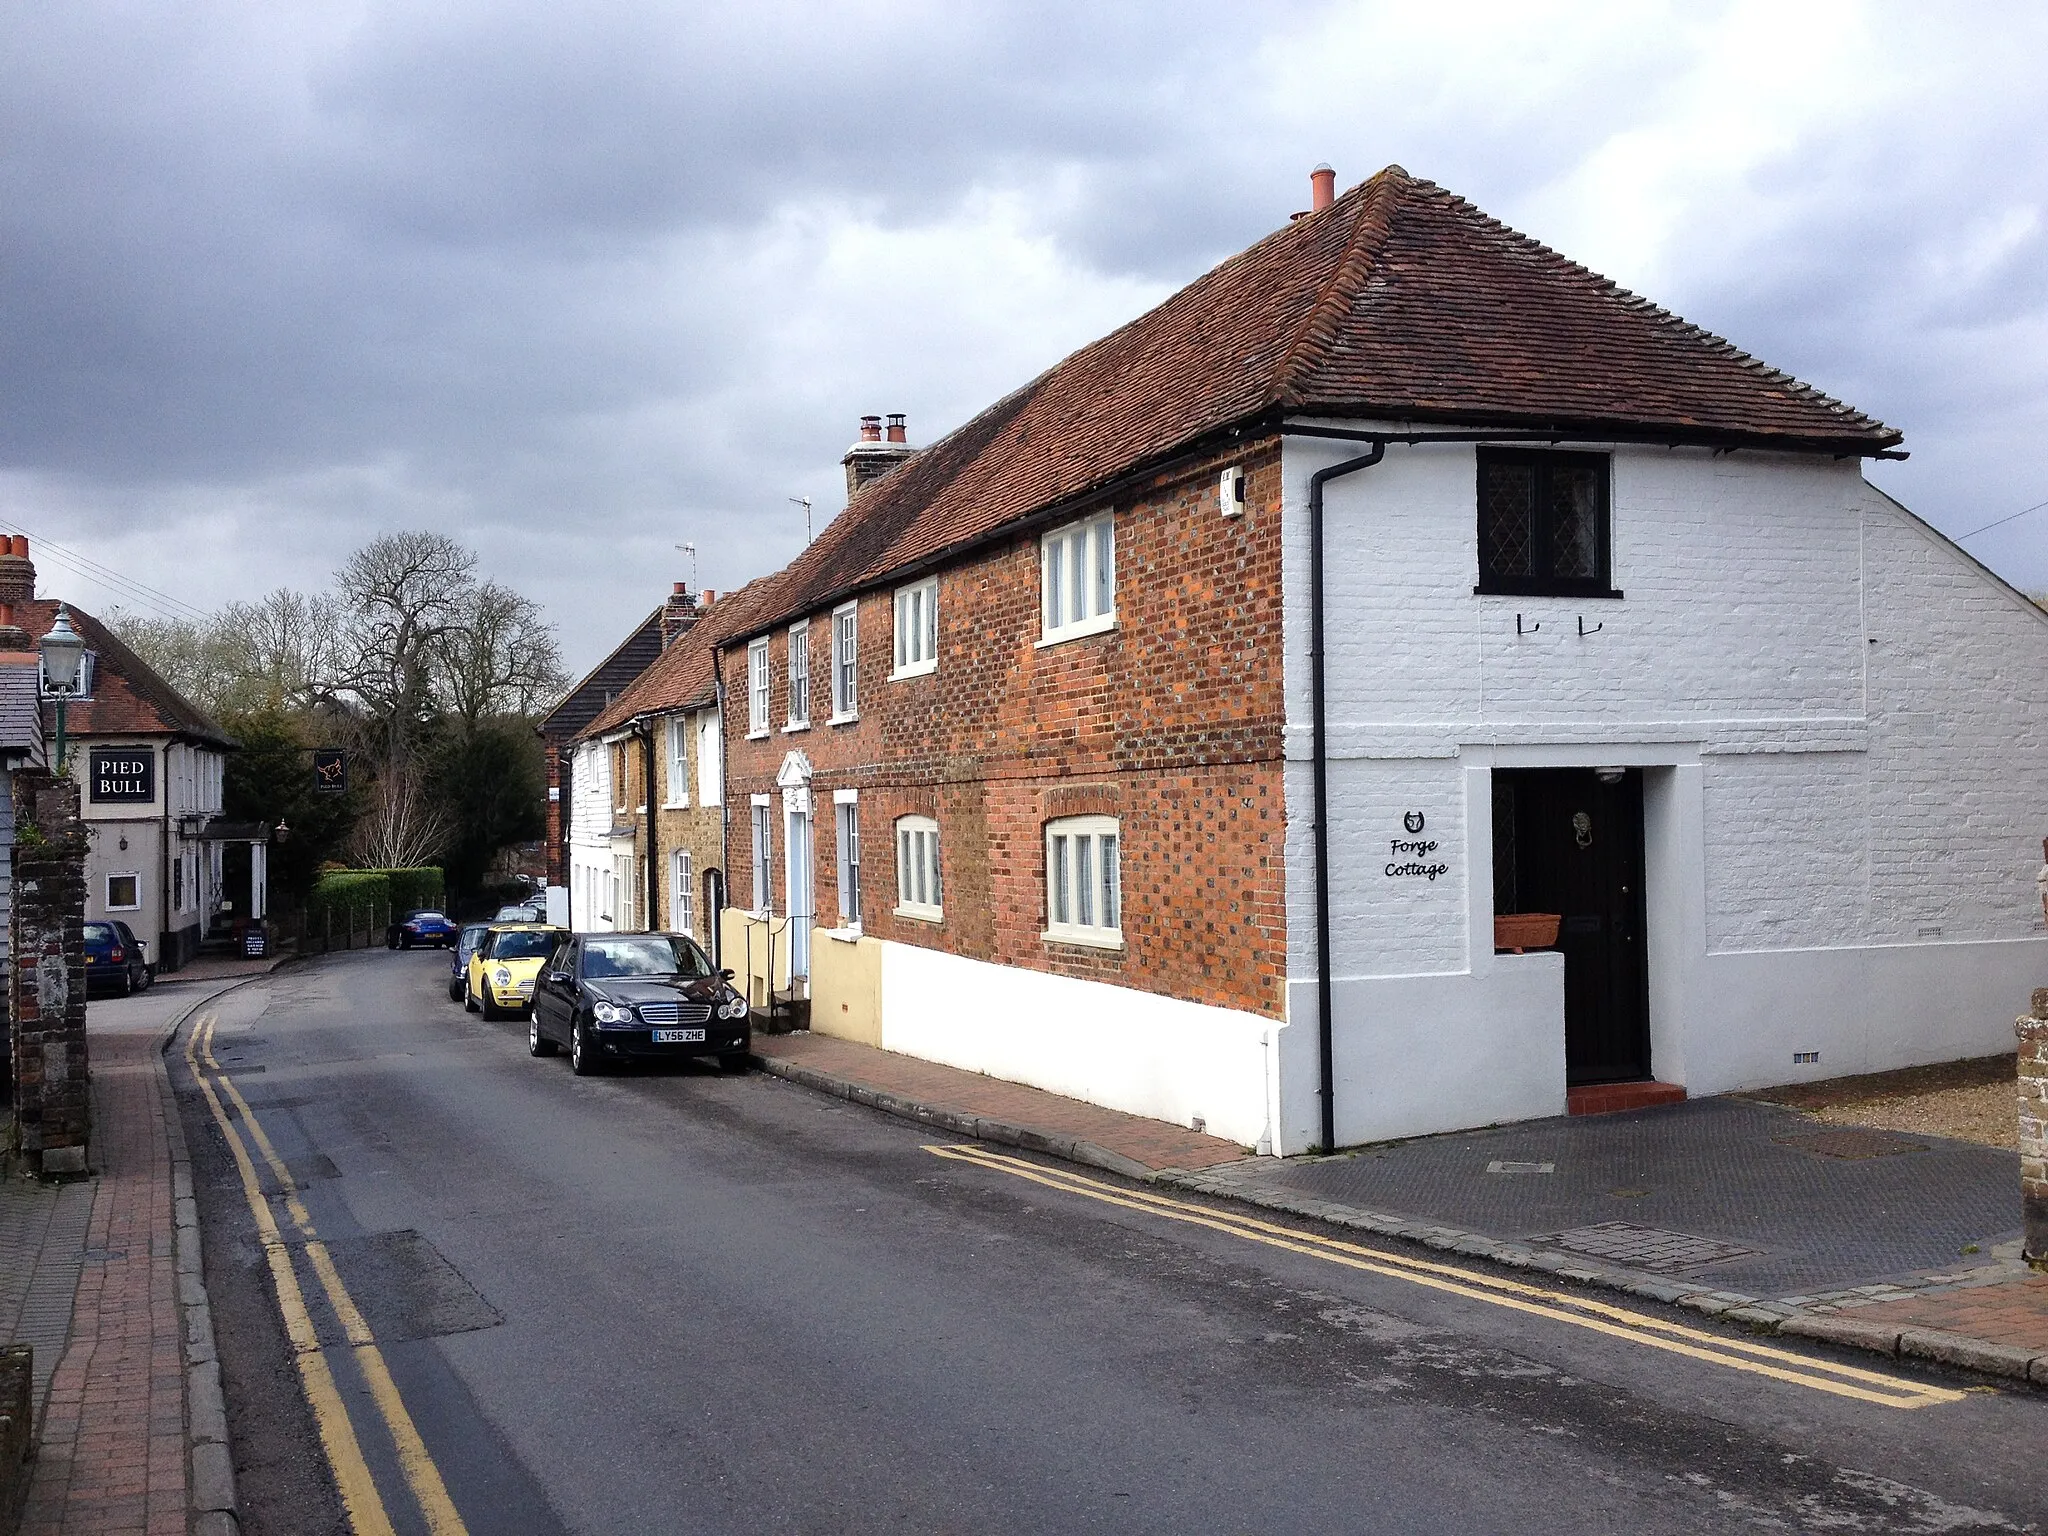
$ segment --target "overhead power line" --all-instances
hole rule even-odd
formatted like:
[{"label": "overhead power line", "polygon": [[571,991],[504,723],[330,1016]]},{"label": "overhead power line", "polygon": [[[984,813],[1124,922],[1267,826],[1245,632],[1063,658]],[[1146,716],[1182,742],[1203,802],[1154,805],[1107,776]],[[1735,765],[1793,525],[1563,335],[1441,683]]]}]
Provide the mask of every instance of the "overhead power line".
[{"label": "overhead power line", "polygon": [[2028,515],[2048,508],[2048,501],[2043,501],[1960,535],[1954,536],[1957,543],[1972,538]]},{"label": "overhead power line", "polygon": [[23,534],[31,540],[33,553],[45,555],[59,565],[106,587],[119,596],[155,611],[165,618],[204,618],[205,611],[124,574],[69,547],[49,539],[14,520],[0,517],[0,529]]}]

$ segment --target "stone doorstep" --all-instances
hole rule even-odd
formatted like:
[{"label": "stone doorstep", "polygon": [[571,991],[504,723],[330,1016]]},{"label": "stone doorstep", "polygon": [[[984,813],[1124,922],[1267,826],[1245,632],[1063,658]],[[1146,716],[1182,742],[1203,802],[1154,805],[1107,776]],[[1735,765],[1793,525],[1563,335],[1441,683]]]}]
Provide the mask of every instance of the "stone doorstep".
[{"label": "stone doorstep", "polygon": [[[1232,1172],[1264,1161],[1249,1158],[1199,1171],[1151,1167],[1087,1140],[923,1103],[904,1093],[868,1086],[822,1068],[755,1052],[751,1064],[771,1075],[920,1124],[987,1141],[1037,1151],[1132,1179],[1323,1222],[1624,1294],[1741,1323],[1746,1329],[1920,1360],[2048,1390],[2048,1351],[2033,1351],[1922,1327],[1859,1321],[1850,1310],[1807,1310],[1815,1303],[1844,1307],[1851,1295],[1864,1302],[1906,1300],[1925,1294],[1927,1286],[1882,1283],[1811,1297],[1774,1301],[1591,1261],[1580,1255],[1250,1185]],[[1935,1284],[1955,1284],[1953,1275],[1933,1277]]]}]

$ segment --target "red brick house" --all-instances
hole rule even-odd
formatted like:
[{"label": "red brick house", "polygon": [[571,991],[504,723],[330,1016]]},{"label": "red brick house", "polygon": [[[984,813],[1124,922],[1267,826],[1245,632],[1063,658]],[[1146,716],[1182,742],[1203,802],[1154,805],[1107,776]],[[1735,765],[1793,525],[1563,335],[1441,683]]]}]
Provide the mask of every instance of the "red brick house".
[{"label": "red brick house", "polygon": [[[1513,232],[1442,189],[1393,167],[1339,198],[1321,172],[1312,210],[917,453],[870,417],[848,460],[849,505],[789,567],[732,598],[711,634],[725,719],[729,964],[746,969],[754,997],[807,1004],[812,1027],[1287,1151],[1564,1111],[1569,1091],[1624,1082],[1695,1092],[1922,1060],[1983,1049],[2044,942],[2026,883],[2042,784],[2013,785],[1996,744],[2048,728],[2048,700],[1960,667],[1940,732],[1925,729],[1928,680],[1962,651],[1904,660],[1931,612],[2000,655],[2048,649],[2043,617],[1861,479],[1862,460],[1895,451],[1899,434]],[[1973,796],[1937,879],[1911,857],[1929,783]],[[1495,952],[1497,916],[1564,914],[1542,953]],[[1758,862],[1759,833],[1800,859]],[[1778,999],[1801,996],[1795,1040]]]}]

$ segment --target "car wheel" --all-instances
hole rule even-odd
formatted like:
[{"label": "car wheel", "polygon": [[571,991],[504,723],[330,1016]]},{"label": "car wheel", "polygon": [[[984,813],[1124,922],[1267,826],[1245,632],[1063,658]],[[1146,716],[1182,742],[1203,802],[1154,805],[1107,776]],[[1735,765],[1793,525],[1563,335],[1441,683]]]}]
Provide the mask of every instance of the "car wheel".
[{"label": "car wheel", "polygon": [[396,947],[405,950],[410,950],[412,944],[410,936],[401,934]]},{"label": "car wheel", "polygon": [[121,973],[120,989],[118,995],[126,997],[134,994],[135,988],[132,972],[124,967]]},{"label": "car wheel", "polygon": [[465,982],[464,993],[464,1004],[467,1011],[472,1012],[480,1012],[480,1006],[473,992]]},{"label": "car wheel", "polygon": [[502,1017],[502,1012],[496,1004],[488,981],[485,981],[480,999],[480,1011],[483,1018],[488,1021],[496,1021]]},{"label": "car wheel", "polygon": [[572,1073],[578,1076],[594,1075],[597,1065],[592,1051],[586,1044],[586,1030],[578,1023],[572,1021],[570,1033],[570,1062]]},{"label": "car wheel", "polygon": [[457,980],[450,979],[447,988],[447,994],[450,1002],[459,1002],[464,1001],[464,988]]},{"label": "car wheel", "polygon": [[387,934],[387,948],[393,950],[398,949],[398,942],[396,936]]},{"label": "car wheel", "polygon": [[528,1038],[529,1054],[534,1057],[548,1057],[556,1054],[556,1046],[554,1042],[543,1037],[538,1026],[537,1018],[529,1013],[529,1025]]}]

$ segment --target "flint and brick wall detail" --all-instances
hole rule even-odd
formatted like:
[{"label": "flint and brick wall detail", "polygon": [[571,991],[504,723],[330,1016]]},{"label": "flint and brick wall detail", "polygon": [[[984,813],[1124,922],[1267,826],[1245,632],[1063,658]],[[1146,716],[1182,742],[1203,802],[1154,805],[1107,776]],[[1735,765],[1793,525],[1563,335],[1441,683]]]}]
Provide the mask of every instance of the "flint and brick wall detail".
[{"label": "flint and brick wall detail", "polygon": [[38,772],[21,772],[14,779],[16,825],[9,989],[19,1148],[31,1167],[44,1174],[85,1172],[91,1131],[83,938],[86,838],[80,816],[77,784]]},{"label": "flint and brick wall detail", "polygon": [[2018,1020],[2018,1124],[2025,1254],[2031,1262],[2048,1262],[2048,987],[2033,991],[2031,1014]]},{"label": "flint and brick wall detail", "polygon": [[[724,648],[719,661],[728,698],[738,701],[727,739],[731,902],[754,907],[749,795],[768,794],[774,816],[770,902],[784,911],[786,817],[776,777],[789,751],[800,750],[811,764],[815,910],[827,928],[839,910],[833,789],[858,790],[864,933],[996,963],[1086,978],[1276,1018],[1283,1014],[1285,971],[1283,739],[1279,452],[1269,439],[1164,476],[1115,500],[1116,629],[1041,646],[1039,531],[995,541],[939,572],[937,669],[893,679],[894,588],[859,599],[858,721],[832,726],[830,609],[809,615],[810,726],[788,730],[787,624],[771,630],[769,732],[745,735],[746,637]],[[1083,813],[1121,816],[1122,950],[1048,941],[1044,823]],[[944,916],[938,923],[896,914],[895,821],[913,813],[939,822]],[[1217,477],[1230,464],[1247,472],[1246,514],[1222,516]]]}]

